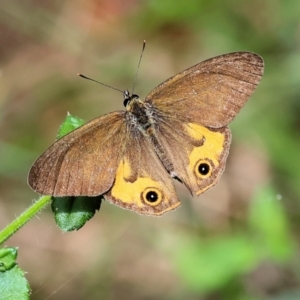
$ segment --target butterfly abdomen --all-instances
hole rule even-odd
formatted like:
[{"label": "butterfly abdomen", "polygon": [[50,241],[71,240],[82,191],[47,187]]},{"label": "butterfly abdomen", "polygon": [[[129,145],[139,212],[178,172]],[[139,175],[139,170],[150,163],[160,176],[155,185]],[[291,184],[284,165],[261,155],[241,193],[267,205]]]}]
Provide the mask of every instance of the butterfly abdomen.
[{"label": "butterfly abdomen", "polygon": [[154,148],[156,153],[166,170],[173,176],[175,173],[174,167],[172,163],[167,155],[165,150],[159,141],[157,137],[156,127],[157,125],[155,119],[154,113],[155,109],[148,103],[146,103],[138,98],[139,99],[133,99],[130,103],[127,109],[129,112],[128,119],[130,119],[130,123],[144,135],[152,144]]},{"label": "butterfly abdomen", "polygon": [[165,150],[158,140],[157,138],[156,131],[153,125],[147,129],[146,134],[147,137],[151,142],[154,147],[155,151],[165,168],[171,175],[172,177],[176,177],[174,167],[172,163],[167,155]]}]

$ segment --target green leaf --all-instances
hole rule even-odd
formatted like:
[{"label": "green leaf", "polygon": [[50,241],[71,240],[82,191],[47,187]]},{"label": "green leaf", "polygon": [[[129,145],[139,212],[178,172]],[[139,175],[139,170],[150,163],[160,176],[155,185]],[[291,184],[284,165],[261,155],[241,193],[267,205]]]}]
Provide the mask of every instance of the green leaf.
[{"label": "green leaf", "polygon": [[55,217],[56,224],[64,231],[71,231],[80,229],[84,224],[94,216],[96,210],[99,210],[104,196],[90,197],[83,196],[81,197],[52,197],[51,207]]},{"label": "green leaf", "polygon": [[284,261],[291,257],[294,249],[289,231],[290,231],[286,215],[280,200],[281,200],[282,196],[277,194],[271,187],[264,187],[258,191],[254,197],[250,210],[249,222],[256,235],[257,243],[263,255],[279,261]]},{"label": "green leaf", "polygon": [[69,133],[77,128],[81,126],[85,123],[84,120],[83,120],[68,113],[67,117],[65,119],[61,125],[58,132],[57,137],[57,139],[59,139],[65,135]]},{"label": "green leaf", "polygon": [[2,272],[10,269],[16,265],[17,252],[17,248],[4,248],[0,249],[0,272]]},{"label": "green leaf", "polygon": [[11,299],[25,300],[29,299],[30,292],[30,288],[22,270],[18,266],[15,261],[17,254],[17,248],[4,248],[0,250],[0,261],[2,268],[0,275],[0,299],[3,300],[13,300]]},{"label": "green leaf", "polygon": [[[101,202],[103,198],[102,196],[94,197],[88,197],[84,196],[80,197],[75,197],[71,196],[69,197],[52,197],[52,201],[51,205],[55,218],[56,224],[64,231],[71,231],[80,229],[84,224],[94,216],[96,210],[100,210]],[[66,118],[60,127],[57,137],[58,139],[84,124],[83,120],[77,117],[68,114]]]}]

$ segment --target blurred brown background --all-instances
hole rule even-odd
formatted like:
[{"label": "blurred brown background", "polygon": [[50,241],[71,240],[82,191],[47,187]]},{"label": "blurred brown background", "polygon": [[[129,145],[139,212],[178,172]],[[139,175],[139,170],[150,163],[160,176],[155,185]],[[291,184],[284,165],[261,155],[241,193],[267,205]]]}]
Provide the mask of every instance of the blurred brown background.
[{"label": "blurred brown background", "polygon": [[135,90],[142,99],[157,85],[174,74],[203,60],[224,53],[243,50],[255,52],[263,56],[266,65],[265,74],[259,87],[242,111],[230,126],[233,132],[233,142],[225,173],[217,186],[200,197],[191,197],[183,186],[176,185],[182,204],[180,208],[159,218],[146,217],[103,203],[100,212],[78,232],[62,233],[55,223],[49,206],[9,240],[6,245],[19,247],[18,263],[25,272],[32,289],[32,299],[283,299],[300,299],[299,230],[300,168],[300,2],[295,0],[259,1],[234,0],[224,1],[171,0],[127,1],[68,0],[62,1],[13,0],[0,2],[0,229],[8,224],[38,197],[26,184],[27,174],[33,161],[54,141],[59,126],[68,112],[88,120],[113,110],[123,109],[121,94],[115,91],[77,77],[77,71],[120,89],[131,90],[144,38],[147,42]]}]

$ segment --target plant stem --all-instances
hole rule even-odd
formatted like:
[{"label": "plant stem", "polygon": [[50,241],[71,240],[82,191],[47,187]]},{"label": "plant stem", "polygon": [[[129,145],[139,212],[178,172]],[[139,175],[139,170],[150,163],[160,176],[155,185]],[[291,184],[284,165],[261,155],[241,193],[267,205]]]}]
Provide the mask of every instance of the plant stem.
[{"label": "plant stem", "polygon": [[43,196],[35,202],[17,218],[3,229],[0,233],[0,245],[3,243],[17,231],[23,226],[35,215],[51,201],[51,196]]}]

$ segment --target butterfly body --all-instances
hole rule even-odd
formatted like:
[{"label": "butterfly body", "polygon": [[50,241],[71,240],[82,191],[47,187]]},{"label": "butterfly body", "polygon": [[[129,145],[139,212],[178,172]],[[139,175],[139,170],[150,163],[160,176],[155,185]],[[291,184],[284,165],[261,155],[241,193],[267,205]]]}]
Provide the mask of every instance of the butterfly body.
[{"label": "butterfly body", "polygon": [[115,204],[142,214],[153,215],[160,215],[181,205],[176,194],[172,178],[178,179],[194,194],[199,195],[217,183],[224,169],[229,150],[231,135],[228,125],[245,103],[258,84],[263,73],[263,59],[256,54],[248,52],[237,52],[216,57],[198,64],[170,78],[156,88],[142,101],[137,95],[131,95],[128,91],[124,91],[124,102],[125,110],[113,112],[93,120],[58,140],[40,156],[31,168],[28,179],[29,185],[39,193],[57,196],[91,196],[104,195],[107,200]]},{"label": "butterfly body", "polygon": [[136,95],[129,96],[131,95],[126,90],[124,93],[127,114],[126,116],[127,122],[129,126],[128,130],[132,132],[138,130],[153,146],[155,151],[165,168],[170,174],[172,177],[176,177],[175,171],[171,161],[169,159],[163,147],[160,143],[157,136],[157,130],[159,130],[159,125],[161,121],[158,112],[153,105],[148,102],[143,101]]}]

